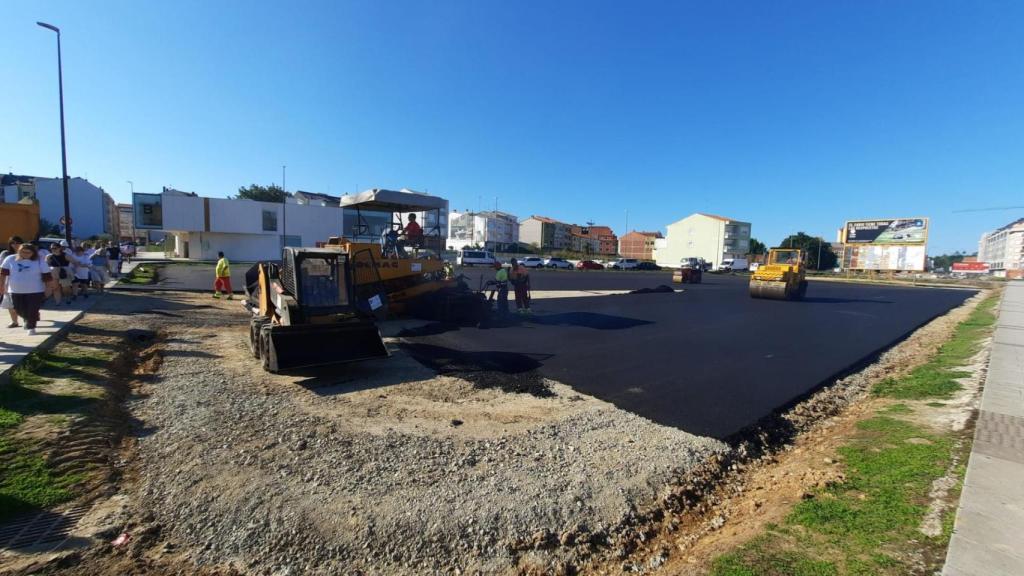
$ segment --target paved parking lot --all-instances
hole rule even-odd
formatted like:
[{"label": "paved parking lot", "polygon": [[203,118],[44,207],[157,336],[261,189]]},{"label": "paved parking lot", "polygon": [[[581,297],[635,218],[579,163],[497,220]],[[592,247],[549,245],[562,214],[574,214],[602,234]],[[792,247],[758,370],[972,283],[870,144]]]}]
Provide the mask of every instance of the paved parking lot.
[{"label": "paved parking lot", "polygon": [[[407,350],[422,362],[439,371],[475,369],[517,373],[534,371],[648,418],[696,434],[727,438],[781,407],[800,399],[827,381],[873,357],[921,325],[967,300],[973,291],[821,282],[812,282],[805,302],[754,300],[747,295],[747,281],[744,277],[706,275],[704,284],[686,286],[685,292],[672,294],[639,294],[541,300],[534,303],[535,318],[496,328],[427,329],[408,339]],[[533,285],[550,282],[557,286],[584,277],[622,287],[629,282],[640,288],[662,280],[657,274],[541,272]]]}]

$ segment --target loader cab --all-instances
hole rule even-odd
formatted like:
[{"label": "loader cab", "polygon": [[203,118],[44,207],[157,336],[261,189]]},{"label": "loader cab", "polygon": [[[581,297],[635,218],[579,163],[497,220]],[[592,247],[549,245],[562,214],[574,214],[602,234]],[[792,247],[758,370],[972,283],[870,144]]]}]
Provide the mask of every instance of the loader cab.
[{"label": "loader cab", "polygon": [[299,304],[297,312],[302,316],[294,320],[309,322],[314,319],[341,314],[357,312],[353,282],[348,261],[349,255],[339,251],[328,249],[290,248],[283,249],[281,268],[279,273],[281,285]]},{"label": "loader cab", "polygon": [[797,265],[802,263],[803,259],[803,251],[800,249],[774,248],[769,252],[768,265]]}]

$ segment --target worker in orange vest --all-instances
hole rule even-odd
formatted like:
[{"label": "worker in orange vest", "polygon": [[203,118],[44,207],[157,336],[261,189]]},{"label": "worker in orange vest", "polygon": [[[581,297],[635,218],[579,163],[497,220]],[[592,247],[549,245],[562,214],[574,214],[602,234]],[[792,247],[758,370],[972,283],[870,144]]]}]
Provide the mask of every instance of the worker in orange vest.
[{"label": "worker in orange vest", "polygon": [[511,267],[509,277],[515,292],[515,300],[518,314],[527,314],[531,313],[530,306],[530,279],[528,269],[514,258],[510,260]]}]

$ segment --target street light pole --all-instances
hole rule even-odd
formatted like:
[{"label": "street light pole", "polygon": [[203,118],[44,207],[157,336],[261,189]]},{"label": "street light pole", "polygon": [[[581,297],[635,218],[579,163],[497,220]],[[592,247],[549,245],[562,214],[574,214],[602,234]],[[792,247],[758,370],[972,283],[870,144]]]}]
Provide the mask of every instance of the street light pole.
[{"label": "street light pole", "polygon": [[125,181],[130,184],[131,195],[132,194],[134,194],[134,186],[133,181],[129,180]]},{"label": "street light pole", "polygon": [[42,22],[37,22],[37,25],[55,32],[57,36],[58,62],[59,94],[61,140],[63,187],[65,238],[69,246],[71,245],[72,233],[72,223],[70,214],[69,197],[69,185],[67,169],[63,91],[62,78],[61,39],[60,31],[58,27]]},{"label": "street light pole", "polygon": [[286,177],[286,165],[282,165],[282,189],[283,193],[282,208],[282,246],[286,246],[287,242],[287,218],[286,214],[287,206]]}]

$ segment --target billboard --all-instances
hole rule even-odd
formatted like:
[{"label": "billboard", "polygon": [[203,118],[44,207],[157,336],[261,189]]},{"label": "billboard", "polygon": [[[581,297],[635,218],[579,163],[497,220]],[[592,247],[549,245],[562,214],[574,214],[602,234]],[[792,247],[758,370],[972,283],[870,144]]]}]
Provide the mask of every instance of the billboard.
[{"label": "billboard", "polygon": [[921,271],[925,270],[926,254],[926,247],[922,245],[898,245],[846,244],[843,253],[843,268],[853,270],[906,271]]},{"label": "billboard", "polygon": [[989,265],[985,262],[954,262],[951,267],[951,272],[966,273],[984,274],[989,272]]},{"label": "billboard", "polygon": [[928,218],[903,218],[899,219],[865,220],[845,222],[845,244],[858,245],[868,244],[875,245],[926,245],[928,233]]},{"label": "billboard", "polygon": [[133,204],[134,224],[136,229],[141,229],[158,230],[163,228],[162,213],[161,194],[133,193]]}]

